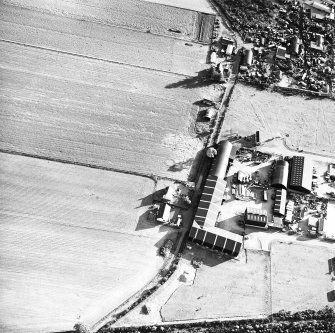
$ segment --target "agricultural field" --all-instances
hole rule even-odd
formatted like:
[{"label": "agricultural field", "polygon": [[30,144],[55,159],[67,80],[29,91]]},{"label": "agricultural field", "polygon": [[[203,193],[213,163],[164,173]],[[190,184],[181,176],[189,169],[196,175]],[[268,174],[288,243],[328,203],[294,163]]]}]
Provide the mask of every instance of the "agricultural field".
[{"label": "agricultural field", "polygon": [[273,242],[271,245],[271,280],[272,302],[272,310],[274,313],[283,309],[294,312],[309,309],[319,310],[327,305],[335,309],[334,298],[334,286],[331,280],[332,275],[330,269],[329,261],[335,257],[335,249],[323,247],[311,246],[306,246],[299,244],[290,244],[279,242]]},{"label": "agricultural field", "polygon": [[[202,143],[195,133],[195,122],[199,108],[197,102],[203,98],[219,99],[222,93],[221,88],[199,79],[207,68],[206,62],[208,47],[198,44],[187,46],[181,39],[144,33],[139,26],[134,31],[119,25],[118,21],[112,26],[103,20],[91,19],[95,15],[107,15],[116,6],[116,2],[76,2],[67,1],[51,2],[25,1],[2,1],[0,18],[2,27],[0,44],[2,51],[0,63],[1,76],[0,99],[2,107],[0,115],[2,124],[0,148],[4,151],[13,151],[55,159],[168,177],[178,179],[186,179],[195,164],[195,157],[202,148]],[[184,9],[178,15],[173,13],[180,9],[156,4],[138,1],[138,6],[159,6],[151,14],[156,17],[162,7],[167,18],[180,20]],[[128,7],[135,4],[131,1],[123,1],[118,9],[120,18],[124,10],[131,14]],[[77,17],[73,11],[80,11],[90,16]],[[184,23],[191,19],[186,15],[182,18]]]},{"label": "agricultural field", "polygon": [[61,16],[69,17],[81,20],[89,21],[107,25],[123,27],[123,28],[147,32],[158,35],[164,35],[191,41],[195,41],[198,39],[199,29],[198,23],[199,15],[197,11],[195,11],[143,1],[131,0],[124,0],[120,1],[116,0],[93,0],[88,2],[84,0],[57,1],[49,0],[44,1],[34,0],[4,0],[3,3]]},{"label": "agricultural field", "polygon": [[262,136],[261,140],[269,140],[275,137],[284,138],[288,147],[294,149],[300,148],[307,152],[319,153],[326,155],[335,155],[335,124],[334,101],[327,99],[293,96],[287,96],[277,93],[265,91],[260,91],[253,88],[240,84],[236,84],[230,102],[224,121],[222,134],[225,135],[230,132],[234,133],[238,132],[242,136],[249,135],[258,130],[260,131]]},{"label": "agricultural field", "polygon": [[109,26],[93,22],[39,12],[20,7],[0,4],[0,20],[1,28],[0,39],[38,47],[96,58],[103,60],[110,61],[186,75],[194,76],[200,71],[209,67],[206,63],[208,51],[208,46],[200,44],[185,45],[184,41],[164,36],[149,34],[145,32],[126,29],[116,26]]},{"label": "agricultural field", "polygon": [[1,241],[0,252],[0,332],[41,332],[71,330],[74,324],[79,320],[92,325],[137,291],[155,276],[162,266],[163,261],[156,252],[166,237],[175,239],[175,233],[146,220],[145,213],[150,202],[154,184],[152,179],[129,175],[1,153],[0,158],[0,220],[1,226],[0,237]]},{"label": "agricultural field", "polygon": [[204,251],[201,255],[206,255],[203,266],[196,272],[196,276],[192,286],[182,286],[175,292],[161,309],[161,314],[164,321],[168,321],[183,320],[240,317],[256,317],[260,315],[268,315],[271,313],[270,296],[270,259],[268,253],[253,251],[248,251],[247,256],[247,263],[244,257],[240,261],[234,260],[223,260],[218,259],[213,255]]}]

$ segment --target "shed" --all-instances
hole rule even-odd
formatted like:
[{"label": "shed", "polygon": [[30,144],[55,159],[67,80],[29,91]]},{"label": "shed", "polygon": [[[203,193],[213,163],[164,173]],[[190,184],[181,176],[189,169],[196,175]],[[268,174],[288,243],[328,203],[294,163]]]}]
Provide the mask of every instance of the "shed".
[{"label": "shed", "polygon": [[234,48],[232,44],[228,44],[230,45],[227,45],[226,51],[226,55],[229,56],[232,54],[233,50],[233,48]]},{"label": "shed", "polygon": [[225,140],[226,141],[221,141],[218,145],[217,154],[212,164],[209,174],[218,178],[219,179],[223,179],[225,178],[228,167],[229,160],[232,149],[232,145],[229,141]]},{"label": "shed", "polygon": [[285,214],[286,203],[287,193],[286,189],[279,188],[281,189],[275,189],[275,196],[273,212],[275,215],[283,217]]},{"label": "shed", "polygon": [[291,52],[296,55],[300,54],[299,53],[299,48],[301,43],[298,37],[296,36],[295,35],[292,39],[291,44]]},{"label": "shed", "polygon": [[286,48],[278,46],[277,45],[276,54],[276,58],[284,60],[286,59]]},{"label": "shed", "polygon": [[272,177],[272,181],[271,185],[276,188],[280,188],[287,189],[288,178],[289,172],[289,164],[287,161],[283,160],[277,160],[275,168]]},{"label": "shed", "polygon": [[267,212],[268,211],[254,208],[247,207],[245,211],[244,217],[244,221],[246,225],[258,227],[263,228],[267,228],[268,218]]}]

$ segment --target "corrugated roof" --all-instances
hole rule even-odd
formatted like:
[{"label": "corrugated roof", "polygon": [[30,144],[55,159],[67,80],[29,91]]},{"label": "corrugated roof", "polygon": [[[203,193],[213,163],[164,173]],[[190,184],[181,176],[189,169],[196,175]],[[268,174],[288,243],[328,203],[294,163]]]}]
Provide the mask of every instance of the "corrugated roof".
[{"label": "corrugated roof", "polygon": [[294,156],[292,159],[291,171],[290,180],[290,184],[289,182],[290,187],[299,191],[310,193],[312,184],[312,175],[313,169],[312,164],[310,160],[302,156]]},{"label": "corrugated roof", "polygon": [[286,200],[287,196],[287,191],[284,189],[276,189],[275,192],[274,208],[273,210],[274,214],[277,214],[283,216],[285,215]]},{"label": "corrugated roof", "polygon": [[245,223],[251,225],[262,226],[262,227],[266,226],[266,225],[268,221],[267,211],[265,210],[248,207],[245,211]]},{"label": "corrugated roof", "polygon": [[206,181],[204,189],[195,215],[195,219],[200,226],[209,225],[214,227],[219,212],[221,207],[221,204],[223,197],[226,185],[226,181],[210,175]]},{"label": "corrugated roof", "polygon": [[275,187],[287,188],[288,179],[289,169],[289,165],[287,161],[283,160],[278,160],[275,167],[272,178],[272,182],[271,185]]}]

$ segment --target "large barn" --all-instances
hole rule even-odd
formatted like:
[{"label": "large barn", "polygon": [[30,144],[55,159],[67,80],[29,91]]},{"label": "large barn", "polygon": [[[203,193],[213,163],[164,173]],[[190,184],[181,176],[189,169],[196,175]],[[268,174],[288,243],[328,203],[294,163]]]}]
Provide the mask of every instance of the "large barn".
[{"label": "large barn", "polygon": [[289,171],[289,164],[287,161],[283,160],[278,160],[276,163],[272,178],[272,182],[271,185],[276,188],[288,189],[287,188],[288,179]]},{"label": "large barn", "polygon": [[188,239],[194,243],[198,244],[217,251],[234,256],[238,255],[242,245],[243,240],[243,236],[222,229],[216,228],[200,228],[195,221],[192,226]]},{"label": "large barn", "polygon": [[289,188],[298,192],[306,193],[307,194],[311,192],[312,183],[313,169],[312,164],[310,160],[302,156],[294,156],[291,161],[290,172],[290,177]]},{"label": "large barn", "polygon": [[220,142],[217,150],[217,154],[213,162],[207,178],[205,184],[196,213],[189,237],[189,240],[197,244],[205,246],[208,248],[234,256],[237,256],[241,247],[243,237],[237,234],[215,227],[216,222],[219,214],[224,196],[226,185],[225,177],[229,166],[229,161],[232,151],[232,145],[228,140]]}]

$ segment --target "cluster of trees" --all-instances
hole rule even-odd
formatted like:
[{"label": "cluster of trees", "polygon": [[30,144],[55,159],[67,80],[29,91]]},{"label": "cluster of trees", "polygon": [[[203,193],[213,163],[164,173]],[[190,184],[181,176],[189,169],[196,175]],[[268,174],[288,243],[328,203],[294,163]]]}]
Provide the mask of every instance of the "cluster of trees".
[{"label": "cluster of trees", "polygon": [[184,333],[273,333],[330,333],[335,332],[335,314],[332,308],[327,307],[319,311],[310,310],[294,313],[282,311],[265,319],[245,320],[222,322],[211,322],[191,323],[177,324],[166,326],[148,326],[133,328],[112,328],[101,330],[101,333],[107,333],[132,332],[137,333],[148,332],[146,333],[157,332]]}]

